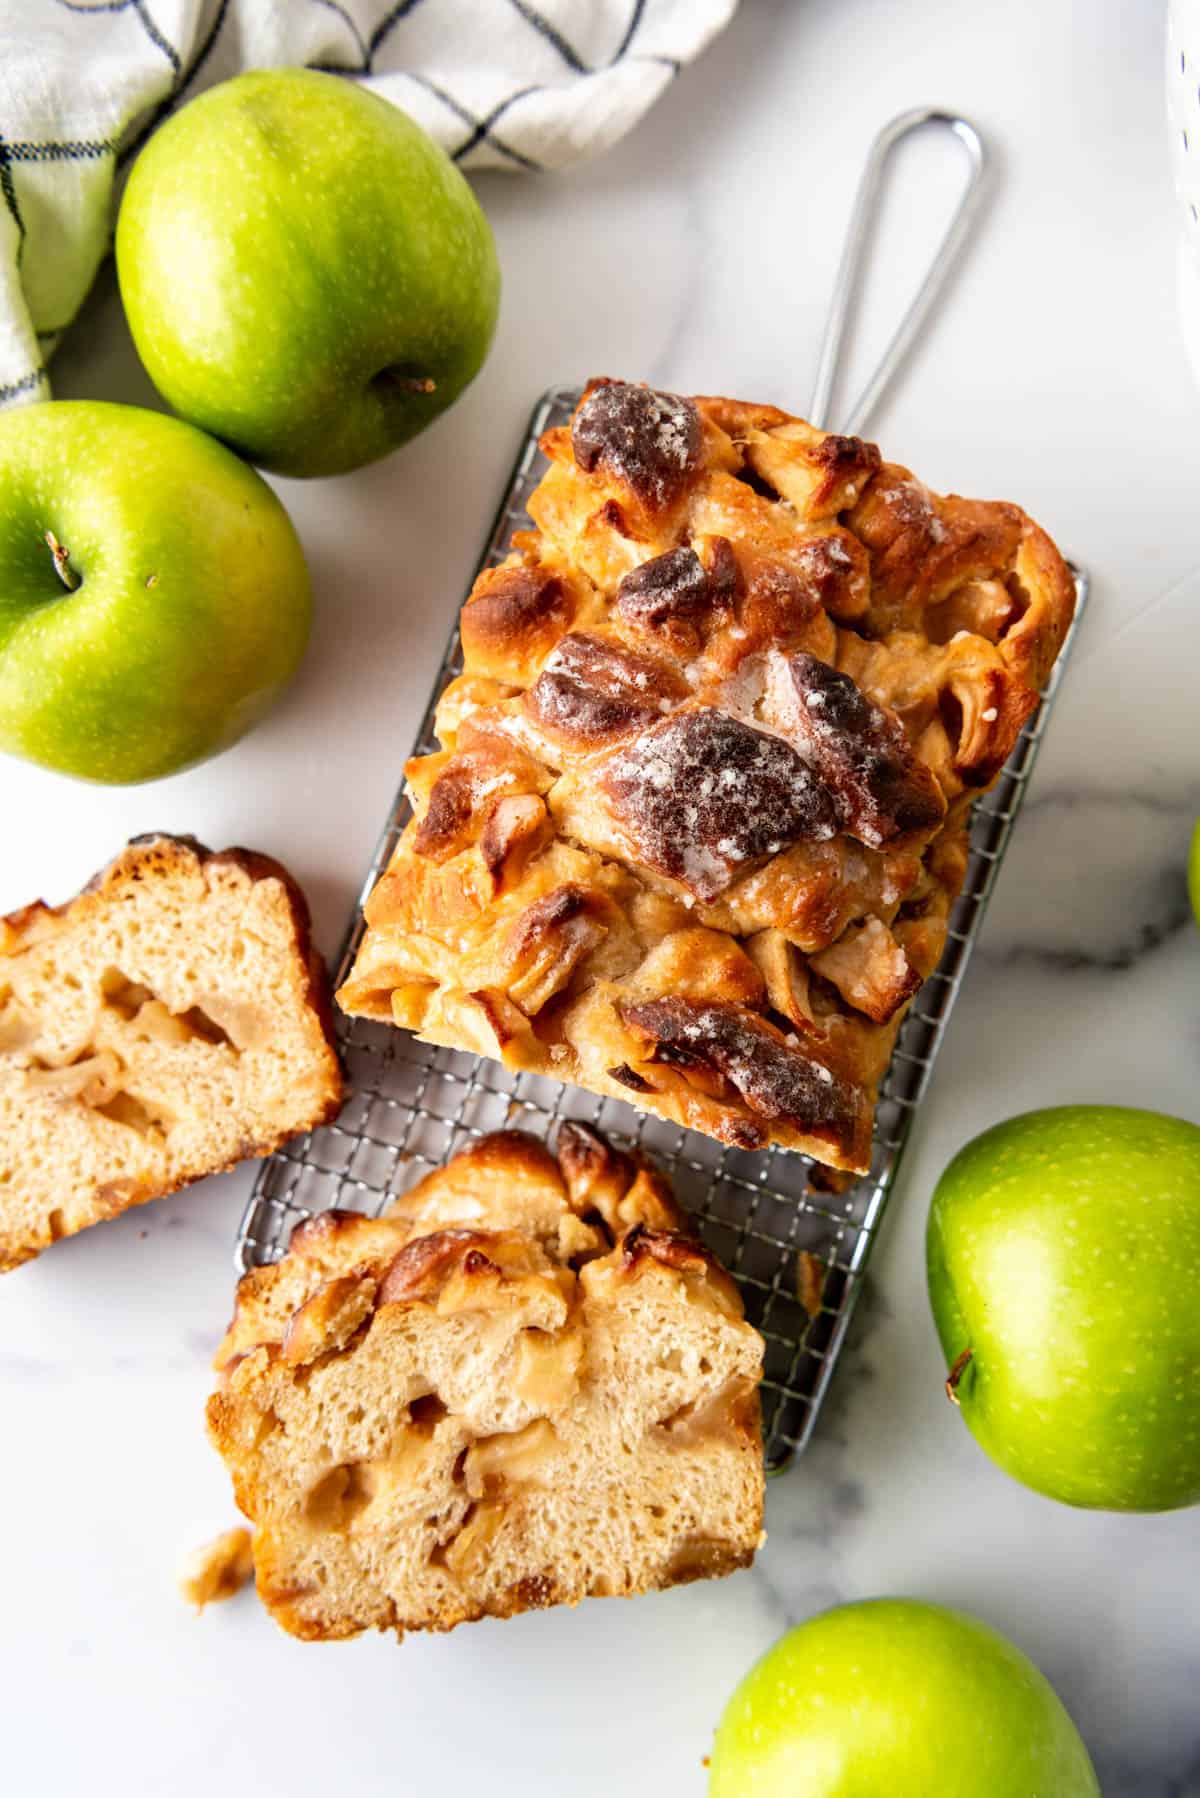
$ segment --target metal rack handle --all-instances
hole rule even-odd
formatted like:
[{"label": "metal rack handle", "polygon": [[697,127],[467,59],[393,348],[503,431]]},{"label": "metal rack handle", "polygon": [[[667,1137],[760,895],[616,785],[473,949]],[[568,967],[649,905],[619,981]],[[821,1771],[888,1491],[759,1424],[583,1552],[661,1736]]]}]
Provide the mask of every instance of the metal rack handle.
[{"label": "metal rack handle", "polygon": [[964,190],[922,283],[858,401],[840,428],[850,436],[861,430],[916,339],[961,250],[979,206],[988,152],[979,129],[965,117],[936,108],[917,108],[902,113],[885,125],[873,141],[855,198],[846,239],[833,290],[809,413],[809,421],[823,430],[829,428],[828,415],[853,303],[861,286],[865,248],[877,204],[884,168],[895,147],[906,137],[927,125],[950,131],[967,152],[968,174]]}]

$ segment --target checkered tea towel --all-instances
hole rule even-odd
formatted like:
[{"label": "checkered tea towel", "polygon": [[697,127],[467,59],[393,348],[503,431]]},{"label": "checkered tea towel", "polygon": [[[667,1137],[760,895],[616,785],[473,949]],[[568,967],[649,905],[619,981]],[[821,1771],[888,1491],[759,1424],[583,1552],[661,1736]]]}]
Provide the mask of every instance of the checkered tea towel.
[{"label": "checkered tea towel", "polygon": [[466,168],[553,169],[609,148],[637,122],[683,65],[697,56],[730,19],[738,0],[54,0],[0,0],[0,406],[47,398],[49,355],[81,304],[111,243],[115,201],[122,177],[143,141],[172,110],[200,90],[248,68],[298,64],[344,74],[400,105]]}]

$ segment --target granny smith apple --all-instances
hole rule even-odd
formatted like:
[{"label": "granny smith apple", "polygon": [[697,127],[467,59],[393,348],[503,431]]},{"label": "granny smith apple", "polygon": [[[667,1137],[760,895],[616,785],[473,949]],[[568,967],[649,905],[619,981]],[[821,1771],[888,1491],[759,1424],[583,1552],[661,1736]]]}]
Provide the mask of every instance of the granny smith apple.
[{"label": "granny smith apple", "polygon": [[1062,1703],[1039,1670],[1003,1637],[969,1616],[935,1605],[906,1600],[876,1600],[834,1608],[791,1631],[761,1659],[734,1693],[720,1722],[711,1759],[710,1798],[1099,1798],[1100,1788],[1086,1750]]},{"label": "granny smith apple", "polygon": [[1071,1106],[1020,1115],[970,1141],[944,1172],[931,1205],[927,1238],[929,1290],[954,1395],[976,1440],[1002,1468],[1035,1490],[1069,1504],[1122,1511],[1158,1511],[1200,1503],[1200,1127],[1147,1111],[1101,1106]]},{"label": "granny smith apple", "polygon": [[499,274],[491,230],[465,179],[443,151],[397,107],[346,80],[307,70],[281,69],[239,75],[187,104],[156,133],[135,163],[120,210],[116,240],[119,284],[134,342],[153,382],[175,410],[262,465],[300,477],[341,472],[382,456],[424,428],[457,397],[480,369],[490,344],[498,312]]},{"label": "granny smith apple", "polygon": [[184,422],[142,409],[97,402],[44,402],[0,414],[0,749],[60,771],[98,782],[133,783],[165,775],[226,747],[260,717],[301,660],[310,627],[311,591],[304,556],[287,514],[267,484],[231,452]]},{"label": "granny smith apple", "polygon": [[1193,913],[1200,924],[1200,822],[1195,827],[1192,839],[1188,867],[1188,884]]}]

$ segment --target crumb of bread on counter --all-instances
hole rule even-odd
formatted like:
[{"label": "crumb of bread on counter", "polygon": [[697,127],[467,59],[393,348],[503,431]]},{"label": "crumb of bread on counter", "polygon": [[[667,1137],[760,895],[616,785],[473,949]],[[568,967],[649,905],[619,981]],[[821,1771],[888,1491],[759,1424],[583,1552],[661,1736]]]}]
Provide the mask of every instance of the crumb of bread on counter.
[{"label": "crumb of bread on counter", "polygon": [[179,1574],[178,1585],[182,1597],[200,1611],[209,1603],[229,1599],[254,1578],[251,1531],[244,1527],[237,1527],[226,1531],[189,1554]]}]

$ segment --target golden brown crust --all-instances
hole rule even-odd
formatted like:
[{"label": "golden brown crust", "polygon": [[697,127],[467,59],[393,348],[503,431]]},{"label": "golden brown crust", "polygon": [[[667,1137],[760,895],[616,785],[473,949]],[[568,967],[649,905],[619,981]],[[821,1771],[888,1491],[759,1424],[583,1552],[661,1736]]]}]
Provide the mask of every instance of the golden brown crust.
[{"label": "golden brown crust", "polygon": [[461,628],[464,653],[477,671],[521,686],[533,679],[548,653],[570,628],[581,607],[580,587],[565,572],[530,557],[515,558],[501,567],[487,571],[479,579],[462,613]]},{"label": "golden brown crust", "polygon": [[442,751],[408,765],[415,816],[367,905],[368,932],[338,1001],[348,1013],[389,1018],[426,1038],[619,1097],[740,1147],[776,1142],[847,1170],[867,1166],[875,1089],[908,1004],[937,961],[962,873],[969,798],[997,778],[1062,644],[1075,606],[1072,577],[1046,535],[1015,506],[937,495],[862,440],[822,432],[776,408],[717,398],[688,399],[606,379],[590,384],[571,423],[543,436],[549,469],[528,505],[537,530],[519,535],[508,563],[482,575],[463,613],[464,670],[438,706]]}]

